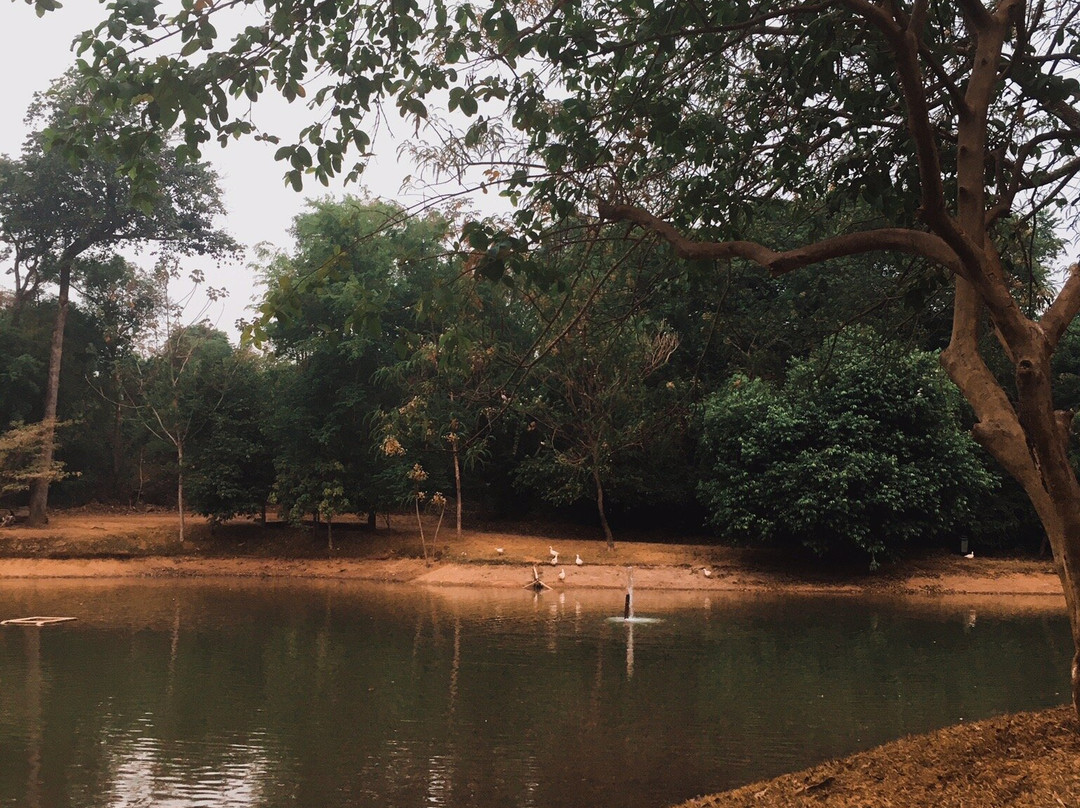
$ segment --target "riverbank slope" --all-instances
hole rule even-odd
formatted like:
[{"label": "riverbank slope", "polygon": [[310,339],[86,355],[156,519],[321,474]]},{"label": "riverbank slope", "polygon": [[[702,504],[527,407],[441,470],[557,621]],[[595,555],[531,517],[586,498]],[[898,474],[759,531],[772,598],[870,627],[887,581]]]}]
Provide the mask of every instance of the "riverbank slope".
[{"label": "riverbank slope", "polygon": [[548,586],[622,589],[626,584],[626,567],[634,567],[635,586],[643,589],[913,594],[1024,598],[1041,600],[1053,609],[1064,602],[1058,579],[1049,560],[970,558],[942,552],[886,566],[871,574],[864,565],[839,568],[760,549],[713,546],[705,542],[673,543],[640,533],[617,543],[613,551],[589,532],[530,525],[499,525],[455,533],[444,524],[436,537],[433,522],[426,523],[423,539],[412,520],[397,516],[391,526],[373,530],[351,519],[335,523],[330,539],[325,526],[295,528],[276,521],[263,525],[241,519],[212,528],[199,518],[188,519],[186,542],[179,542],[175,513],[92,510],[56,511],[45,528],[0,528],[0,577],[183,577],[206,576],[332,578],[402,582],[439,586],[521,587],[531,580],[533,566]]},{"label": "riverbank slope", "polygon": [[962,724],[921,736],[905,738],[847,757],[768,781],[751,784],[735,790],[688,801],[678,808],[1075,808],[1080,805],[1080,724],[1071,708],[1063,707],[1045,711],[1008,715],[966,725]]}]

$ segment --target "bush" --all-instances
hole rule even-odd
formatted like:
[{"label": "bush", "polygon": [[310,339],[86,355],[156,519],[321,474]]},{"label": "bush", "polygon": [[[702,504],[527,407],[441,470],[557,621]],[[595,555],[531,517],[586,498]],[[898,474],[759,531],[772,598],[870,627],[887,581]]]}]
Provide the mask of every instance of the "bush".
[{"label": "bush", "polygon": [[711,396],[704,405],[703,454],[707,468],[697,490],[712,525],[727,539],[804,546],[819,555],[859,553],[869,557],[871,566],[909,546],[956,538],[973,512],[974,505],[994,484],[967,432],[960,427],[961,398],[942,373],[935,355],[884,342],[865,328],[837,339],[805,360],[792,361],[782,386],[736,376],[726,389]]}]

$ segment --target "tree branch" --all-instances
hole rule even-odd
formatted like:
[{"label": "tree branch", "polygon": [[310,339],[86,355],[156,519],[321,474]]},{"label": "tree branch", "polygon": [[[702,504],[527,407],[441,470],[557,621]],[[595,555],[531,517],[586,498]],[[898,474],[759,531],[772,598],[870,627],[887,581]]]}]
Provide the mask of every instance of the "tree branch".
[{"label": "tree branch", "polygon": [[680,257],[690,259],[723,260],[734,258],[743,258],[754,262],[778,275],[827,260],[877,251],[892,251],[920,256],[944,266],[954,272],[962,272],[961,264],[956,255],[941,238],[929,233],[901,228],[884,228],[841,235],[780,253],[756,242],[748,241],[711,242],[694,240],[685,236],[669,223],[636,206],[599,202],[598,213],[604,219],[629,222],[656,234],[669,243]]},{"label": "tree branch", "polygon": [[972,22],[974,26],[979,28],[991,24],[991,14],[979,0],[958,0],[958,4],[961,8],[964,15]]},{"label": "tree branch", "polygon": [[1039,322],[1044,331],[1052,349],[1056,348],[1061,338],[1073,320],[1080,311],[1080,264],[1073,264],[1068,271],[1068,277],[1059,294],[1043,315]]},{"label": "tree branch", "polygon": [[929,4],[928,0],[915,0],[909,17],[907,26],[909,30],[914,32],[918,36],[926,24],[929,8]]},{"label": "tree branch", "polygon": [[918,60],[919,38],[914,31],[904,29],[880,7],[866,0],[843,0],[851,11],[876,27],[884,36],[894,56],[903,99],[907,108],[908,127],[916,146],[924,218],[931,228],[944,236],[953,250],[969,253],[973,250],[947,211],[941,165],[923,79]]}]

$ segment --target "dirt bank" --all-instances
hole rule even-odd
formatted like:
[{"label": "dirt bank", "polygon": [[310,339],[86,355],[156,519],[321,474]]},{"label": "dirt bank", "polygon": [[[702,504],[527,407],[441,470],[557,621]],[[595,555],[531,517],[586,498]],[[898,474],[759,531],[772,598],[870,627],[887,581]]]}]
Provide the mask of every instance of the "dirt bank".
[{"label": "dirt bank", "polygon": [[967,725],[962,724],[926,735],[901,739],[866,752],[728,792],[689,801],[678,808],[1075,808],[1080,805],[1080,724],[1069,707],[1045,711],[1004,716]]},{"label": "dirt bank", "polygon": [[[57,512],[45,528],[14,527],[0,530],[0,577],[183,577],[206,576],[333,578],[414,583],[435,586],[521,587],[531,579],[533,566],[551,587],[624,588],[627,567],[634,567],[635,587],[645,589],[810,593],[964,595],[991,599],[1005,597],[1041,602],[1055,609],[1064,604],[1060,584],[1049,562],[965,557],[941,553],[869,573],[864,567],[831,570],[759,550],[661,542],[639,535],[610,549],[587,533],[561,531],[558,536],[527,526],[464,531],[460,537],[445,526],[433,542],[433,525],[427,525],[423,544],[414,524],[402,517],[374,531],[350,519],[334,524],[332,550],[324,529],[291,528],[275,521],[265,526],[240,520],[212,529],[200,519],[189,519],[188,541],[178,542],[176,514],[83,510]],[[422,555],[427,543],[428,561]]]}]

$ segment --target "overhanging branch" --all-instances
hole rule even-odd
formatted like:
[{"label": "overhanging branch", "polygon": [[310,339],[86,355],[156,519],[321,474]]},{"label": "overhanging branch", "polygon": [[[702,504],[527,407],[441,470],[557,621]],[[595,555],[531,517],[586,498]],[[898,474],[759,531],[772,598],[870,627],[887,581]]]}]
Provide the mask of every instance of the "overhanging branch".
[{"label": "overhanging branch", "polygon": [[840,235],[791,250],[779,252],[752,241],[709,242],[688,238],[669,223],[636,206],[601,202],[597,205],[600,217],[607,220],[628,222],[656,234],[668,242],[680,257],[688,259],[723,260],[741,258],[752,261],[778,275],[827,260],[879,251],[898,252],[925,258],[946,267],[954,272],[961,272],[961,264],[956,255],[941,238],[925,232],[901,228],[884,228]]}]

